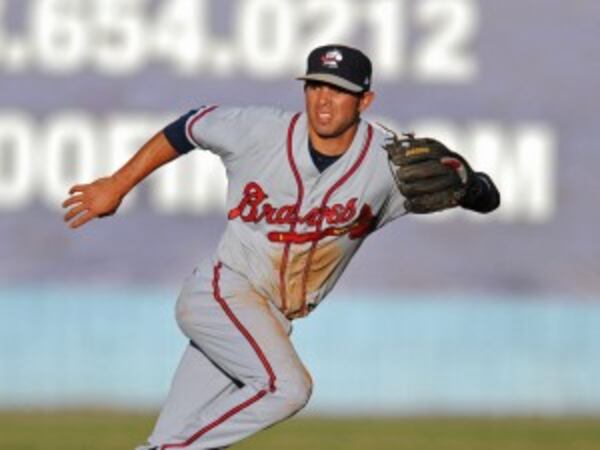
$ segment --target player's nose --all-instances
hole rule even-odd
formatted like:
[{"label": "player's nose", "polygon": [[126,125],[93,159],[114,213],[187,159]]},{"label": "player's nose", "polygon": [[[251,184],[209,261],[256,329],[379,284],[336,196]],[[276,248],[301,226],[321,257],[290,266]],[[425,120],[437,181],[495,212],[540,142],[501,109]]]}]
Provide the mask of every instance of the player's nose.
[{"label": "player's nose", "polygon": [[333,90],[329,87],[326,85],[324,85],[319,89],[318,94],[318,103],[321,104],[327,104],[332,101],[331,100],[333,92]]}]

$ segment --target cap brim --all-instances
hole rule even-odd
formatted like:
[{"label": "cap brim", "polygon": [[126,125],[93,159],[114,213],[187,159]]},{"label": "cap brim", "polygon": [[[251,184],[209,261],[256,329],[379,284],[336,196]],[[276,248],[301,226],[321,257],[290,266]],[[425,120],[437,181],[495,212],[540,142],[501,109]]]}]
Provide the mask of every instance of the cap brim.
[{"label": "cap brim", "polygon": [[363,87],[338,76],[326,73],[314,73],[301,76],[296,78],[297,80],[312,81],[318,81],[333,85],[354,93],[360,93],[364,91]]}]

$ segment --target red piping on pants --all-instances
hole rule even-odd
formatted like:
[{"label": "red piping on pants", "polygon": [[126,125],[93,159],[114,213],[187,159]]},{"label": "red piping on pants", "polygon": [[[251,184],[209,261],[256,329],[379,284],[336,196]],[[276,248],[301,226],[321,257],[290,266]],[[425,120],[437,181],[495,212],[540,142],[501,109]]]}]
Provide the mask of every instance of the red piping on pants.
[{"label": "red piping on pants", "polygon": [[[294,233],[296,228],[302,204],[304,192],[303,184],[300,174],[293,157],[293,133],[297,122],[300,116],[300,113],[296,113],[293,117],[288,128],[287,141],[287,152],[288,160],[296,181],[298,191],[294,214],[294,219],[290,227],[289,233]],[[286,243],[284,247],[282,259],[280,267],[280,289],[282,305],[281,308],[285,315],[287,308],[287,289],[285,283],[285,273],[288,262],[291,243]]]},{"label": "red piping on pants", "polygon": [[235,315],[225,300],[221,295],[219,286],[220,274],[222,263],[220,262],[214,267],[213,274],[213,295],[228,317],[242,334],[248,342],[259,358],[269,377],[269,390],[265,389],[260,391],[252,397],[228,411],[217,419],[199,430],[186,440],[180,443],[174,443],[164,444],[160,446],[160,450],[165,450],[173,448],[181,448],[189,446],[205,434],[223,423],[233,416],[255,403],[270,392],[275,392],[276,388],[275,384],[276,377],[271,366],[259,345]]}]

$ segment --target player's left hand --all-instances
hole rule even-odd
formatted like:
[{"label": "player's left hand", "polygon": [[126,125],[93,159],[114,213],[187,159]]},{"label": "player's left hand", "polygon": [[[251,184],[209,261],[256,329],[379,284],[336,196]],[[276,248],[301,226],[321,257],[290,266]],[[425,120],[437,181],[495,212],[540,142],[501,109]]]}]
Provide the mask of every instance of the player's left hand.
[{"label": "player's left hand", "polygon": [[471,184],[476,178],[472,169],[462,156],[449,150],[445,145],[435,139],[427,138],[417,138],[409,134],[401,139],[394,135],[384,147],[387,152],[393,168],[398,187],[405,198],[405,208],[411,213],[424,214],[439,211],[458,206],[465,197]]}]

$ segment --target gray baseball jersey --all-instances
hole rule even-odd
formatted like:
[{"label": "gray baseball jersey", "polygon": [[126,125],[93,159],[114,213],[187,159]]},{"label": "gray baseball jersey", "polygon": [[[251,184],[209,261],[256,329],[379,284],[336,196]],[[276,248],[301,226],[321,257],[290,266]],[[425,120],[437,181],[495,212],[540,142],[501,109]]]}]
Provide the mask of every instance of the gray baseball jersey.
[{"label": "gray baseball jersey", "polygon": [[178,147],[184,151],[193,146],[207,149],[220,156],[226,168],[229,183],[227,199],[228,222],[215,257],[225,266],[246,277],[256,291],[272,302],[289,318],[304,316],[317,306],[332,288],[367,235],[404,212],[403,202],[388,166],[387,154],[381,148],[386,134],[362,120],[351,147],[341,158],[321,173],[310,158],[306,116],[267,107],[234,108],[209,106],[187,116],[179,126],[185,126],[186,137],[190,145]]},{"label": "gray baseball jersey", "polygon": [[269,108],[232,108],[209,106],[188,114],[166,128],[164,133],[173,146],[182,153],[199,146],[220,156],[226,168],[228,180],[227,209],[228,223],[213,260],[201,265],[186,281],[178,300],[176,311],[178,325],[192,343],[185,351],[172,383],[171,390],[147,445],[139,448],[165,450],[173,448],[200,450],[224,448],[299,411],[309,399],[312,389],[312,380],[290,341],[291,319],[307,315],[329,292],[360,245],[369,233],[404,213],[403,202],[388,166],[387,154],[381,148],[386,135],[364,121],[360,123],[351,147],[324,170],[319,170],[313,161],[309,147],[306,115]]}]

